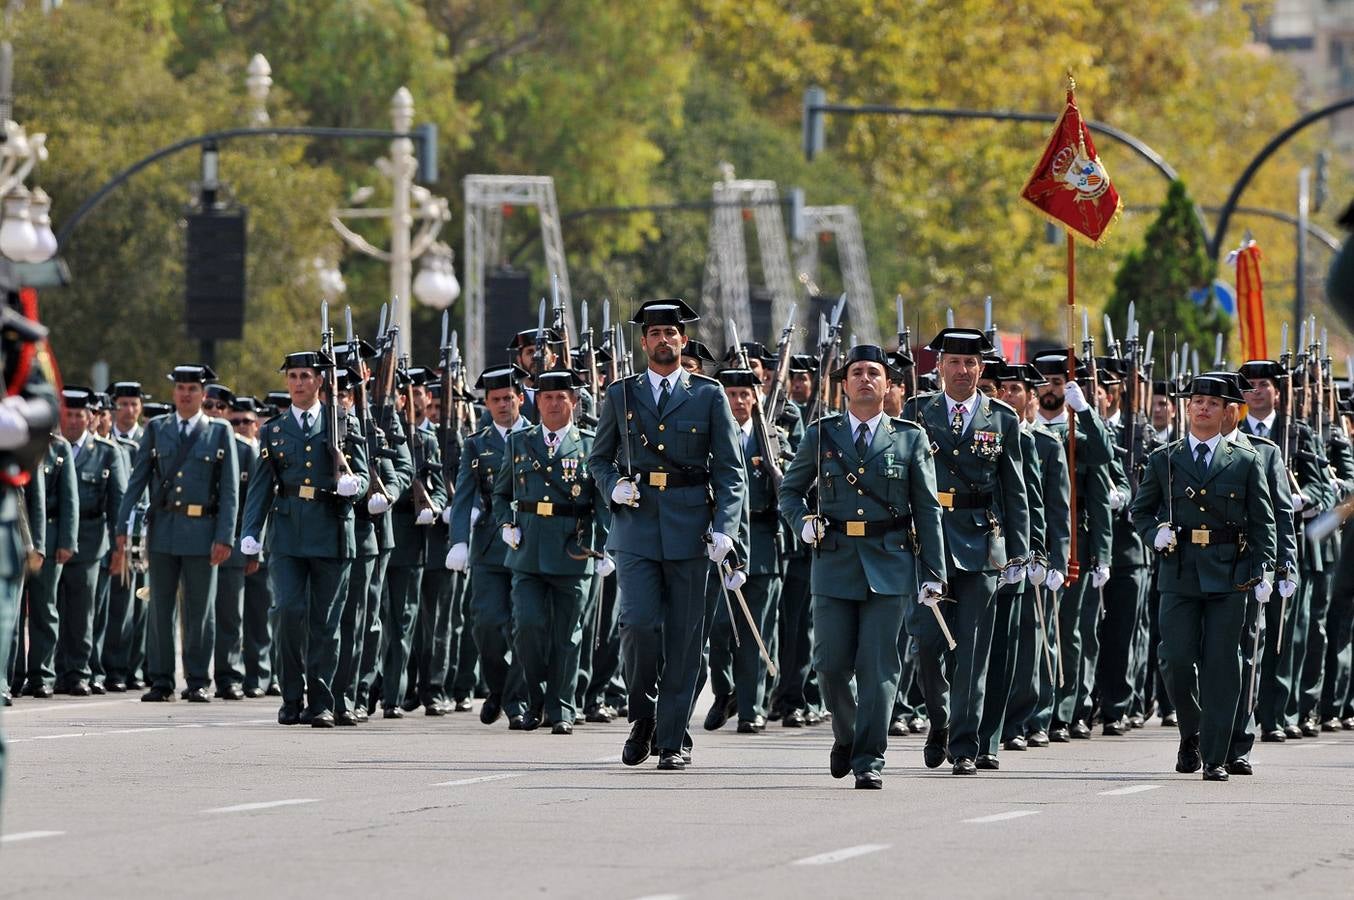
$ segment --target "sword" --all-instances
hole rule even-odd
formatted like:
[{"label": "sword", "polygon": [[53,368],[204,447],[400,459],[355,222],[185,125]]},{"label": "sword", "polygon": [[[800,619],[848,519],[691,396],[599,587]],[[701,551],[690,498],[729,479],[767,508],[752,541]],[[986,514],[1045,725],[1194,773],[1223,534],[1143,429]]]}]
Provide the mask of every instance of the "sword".
[{"label": "sword", "polygon": [[1051,649],[1048,638],[1046,620],[1044,612],[1043,597],[1040,585],[1033,584],[1035,604],[1035,613],[1043,651],[1043,655],[1048,671],[1048,675],[1051,683],[1056,678]]},{"label": "sword", "polygon": [[1063,658],[1060,633],[1060,625],[1057,608],[1058,604],[1057,591],[1053,592],[1052,615],[1054,634],[1054,640],[1058,648],[1057,661],[1057,681],[1058,687],[1064,687],[1063,666]]},{"label": "sword", "polygon": [[[778,669],[771,658],[761,635],[740,588],[735,588],[731,591],[738,601],[746,621],[759,650],[759,654],[766,663],[768,673],[773,677],[778,676]],[[732,567],[726,560],[720,563],[720,570],[724,577],[732,573]],[[724,588],[725,596],[727,602],[730,591],[721,576],[721,584]],[[737,630],[735,625],[733,629],[737,646]],[[732,611],[730,611],[731,617],[732,624]]]},{"label": "sword", "polygon": [[1249,719],[1253,714],[1258,671],[1260,663],[1260,649],[1261,617],[1263,613],[1263,605],[1257,603],[1255,626],[1255,637],[1253,642],[1252,671],[1250,676],[1245,710]]}]

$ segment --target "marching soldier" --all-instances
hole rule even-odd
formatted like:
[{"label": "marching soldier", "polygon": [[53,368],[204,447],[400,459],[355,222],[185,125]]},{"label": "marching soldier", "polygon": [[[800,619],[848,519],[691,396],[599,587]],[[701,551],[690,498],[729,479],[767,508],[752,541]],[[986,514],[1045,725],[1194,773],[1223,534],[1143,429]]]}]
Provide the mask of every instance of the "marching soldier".
[{"label": "marching soldier", "polygon": [[[115,572],[110,580],[107,614],[102,655],[106,690],[119,693],[125,692],[133,671],[133,657],[141,655],[144,643],[145,617],[145,604],[133,596],[130,580]],[[128,471],[132,468],[144,430],[139,421],[146,396],[138,382],[123,381],[113,383],[109,389],[114,406],[112,426],[109,436],[123,449]],[[144,492],[135,502],[139,517],[145,517],[146,499]],[[138,519],[138,528],[145,524]]]},{"label": "marching soldier", "polygon": [[41,523],[34,521],[34,527],[45,527],[45,553],[42,567],[27,579],[26,629],[28,637],[25,680],[22,689],[22,695],[43,699],[53,697],[56,674],[55,658],[59,627],[57,597],[58,587],[65,564],[73,557],[78,545],[79,521],[79,486],[71,445],[60,432],[54,432],[36,476],[44,479],[45,513]]},{"label": "marching soldier", "polygon": [[64,410],[62,416],[62,433],[70,443],[78,484],[79,506],[79,533],[77,551],[67,562],[61,574],[57,592],[58,634],[56,649],[56,692],[85,697],[91,693],[91,656],[94,644],[93,628],[99,567],[109,548],[116,531],[116,520],[127,483],[127,471],[123,455],[114,442],[99,436],[92,430],[94,419],[90,406],[94,401],[93,391],[82,387],[66,387],[63,391]]},{"label": "marching soldier", "polygon": [[595,487],[587,462],[595,435],[572,424],[580,384],[571,370],[544,372],[535,378],[540,424],[508,434],[503,464],[494,476],[493,518],[508,549],[504,560],[511,571],[515,656],[522,668],[529,701],[522,728],[529,731],[550,723],[554,734],[571,735],[576,716],[575,699],[584,611],[595,572],[603,577],[614,571],[614,562],[594,549],[604,543],[609,518],[604,499]]},{"label": "marching soldier", "polygon": [[645,301],[631,320],[640,327],[648,365],[644,372],[609,385],[589,465],[605,497],[610,498],[613,517],[607,548],[617,562],[620,631],[631,731],[622,753],[622,763],[639,766],[658,748],[660,770],[682,770],[689,761],[689,724],[701,671],[706,627],[711,614],[707,579],[734,547],[746,494],[746,477],[738,444],[738,430],[723,392],[715,380],[685,372],[679,364],[687,324],[699,318],[681,299]]},{"label": "marching soldier", "polygon": [[[272,633],[270,618],[271,596],[266,565],[260,558],[245,563],[244,598],[242,625],[243,695],[249,698],[263,697],[275,680],[271,665]],[[231,406],[230,421],[238,439],[248,444],[253,451],[241,455],[241,482],[244,486],[247,474],[252,475],[260,451],[258,442],[260,405],[253,396],[237,396]],[[243,487],[236,530],[242,527],[247,487]],[[248,471],[243,462],[247,457],[250,461]]]},{"label": "marching soldier", "polygon": [[1248,592],[1262,604],[1269,600],[1275,553],[1275,521],[1265,474],[1255,450],[1221,438],[1225,405],[1243,402],[1226,380],[1197,376],[1189,387],[1188,436],[1153,452],[1132,507],[1134,524],[1140,536],[1166,557],[1160,568],[1161,663],[1179,718],[1180,743],[1175,770],[1187,774],[1204,769],[1203,780],[1227,781],[1225,768],[1242,689],[1240,647]]},{"label": "marching soldier", "polygon": [[[288,410],[265,424],[259,460],[250,481],[240,549],[247,556],[255,556],[263,549],[259,539],[268,525],[268,554],[278,616],[276,636],[283,702],[277,718],[281,725],[308,724],[322,729],[335,726],[332,686],[337,666],[341,616],[355,546],[353,505],[369,486],[366,445],[357,419],[335,409],[334,397],[321,401],[322,372],[334,363],[320,352],[289,353],[281,368],[286,374],[290,404]],[[334,446],[332,432],[337,431],[342,445]],[[343,418],[336,424],[329,419],[337,414]]]},{"label": "marching soldier", "polygon": [[118,552],[127,551],[127,524],[142,492],[148,492],[149,604],[147,614],[147,672],[151,685],[142,701],[157,702],[174,700],[178,596],[183,595],[183,663],[187,685],[182,697],[192,702],[210,702],[207,689],[213,652],[218,567],[229,559],[234,542],[240,477],[233,433],[224,419],[207,417],[202,408],[206,395],[205,384],[217,376],[207,365],[180,365],[171,372],[175,413],[150,422],[143,436],[117,519]]},{"label": "marching soldier", "polygon": [[[905,617],[919,607],[929,614],[944,592],[947,571],[933,464],[925,432],[916,423],[884,415],[883,400],[890,376],[899,377],[881,347],[862,345],[853,347],[832,380],[844,382],[848,413],[827,415],[811,425],[781,485],[781,515],[815,551],[813,570],[814,667],[832,719],[834,742],[830,755],[830,773],[837,779],[854,772],[856,789],[881,789],[888,729],[901,668],[897,640]],[[817,501],[809,506],[809,490],[816,486]]]},{"label": "marching soldier", "polygon": [[[932,724],[923,753],[927,768],[935,768],[951,758],[955,775],[974,774],[998,583],[1017,585],[1024,576],[1029,544],[1029,518],[1017,413],[1001,401],[982,395],[976,386],[983,367],[983,353],[993,349],[985,336],[979,331],[946,327],[927,346],[938,353],[943,392],[913,402],[916,421],[925,429],[936,465],[935,475],[944,528],[950,604],[939,604],[939,595],[908,609],[907,627],[918,642],[918,676]],[[928,605],[940,608],[958,645],[951,651]]]},{"label": "marching soldier", "polygon": [[486,369],[474,386],[483,392],[491,422],[467,439],[453,493],[450,546],[445,566],[454,572],[470,573],[472,635],[478,650],[481,669],[489,693],[481,707],[480,720],[485,725],[493,724],[506,710],[511,730],[520,730],[524,723],[526,692],[520,663],[512,653],[512,573],[506,563],[506,547],[494,525],[492,493],[495,475],[508,461],[506,455],[507,435],[531,426],[521,413],[523,399],[521,380],[527,373],[516,365]]}]

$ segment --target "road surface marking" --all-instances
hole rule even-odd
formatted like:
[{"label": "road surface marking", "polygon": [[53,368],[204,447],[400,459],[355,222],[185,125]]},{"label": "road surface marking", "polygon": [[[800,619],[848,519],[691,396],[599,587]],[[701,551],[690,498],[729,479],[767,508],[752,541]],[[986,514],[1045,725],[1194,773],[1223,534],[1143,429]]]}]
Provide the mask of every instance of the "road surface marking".
[{"label": "road surface marking", "polygon": [[0,836],[0,843],[13,843],[23,841],[48,837],[59,836],[66,834],[64,831],[30,831],[26,832],[19,832]]},{"label": "road surface marking", "polygon": [[[592,763],[611,763],[620,762],[622,758],[620,755],[611,755],[591,760]],[[658,897],[669,895],[654,895]],[[639,898],[639,900],[646,900],[646,898]],[[680,895],[670,895],[675,897]]]},{"label": "road surface marking", "polygon": [[59,702],[42,706],[32,707],[25,705],[30,701],[23,701],[24,705],[6,710],[4,714],[6,717],[28,713],[35,713],[49,711],[64,711],[70,713],[74,713],[92,708],[127,703],[139,703],[137,699],[116,699],[94,702],[73,701]]},{"label": "road surface marking", "polygon": [[519,777],[527,773],[516,772],[518,773],[501,773],[468,778],[436,783],[431,786],[460,786],[488,782]]},{"label": "road surface marking", "polygon": [[1161,785],[1149,784],[1144,784],[1140,785],[1135,785],[1099,792],[1099,796],[1119,796],[1128,795],[1145,792],[1157,789]]},{"label": "road surface marking", "polygon": [[283,800],[247,803],[204,810],[202,812],[208,814],[241,812],[267,809],[295,805],[307,804],[318,802],[318,799],[287,799]]},{"label": "road surface marking", "polygon": [[835,863],[887,849],[891,845],[883,844],[862,844],[796,860],[791,865],[826,865]]},{"label": "road surface marking", "polygon": [[1017,810],[980,817],[961,820],[965,823],[982,824],[1000,822],[1039,814],[1038,810]]}]

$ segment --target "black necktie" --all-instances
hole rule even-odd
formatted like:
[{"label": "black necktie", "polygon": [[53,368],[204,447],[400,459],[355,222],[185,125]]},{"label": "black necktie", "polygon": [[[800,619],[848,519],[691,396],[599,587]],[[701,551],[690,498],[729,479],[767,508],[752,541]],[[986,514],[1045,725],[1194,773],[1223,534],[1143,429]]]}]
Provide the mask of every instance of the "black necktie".
[{"label": "black necktie", "polygon": [[870,432],[868,423],[862,422],[857,429],[855,445],[857,450],[858,456],[863,459],[869,447]]},{"label": "black necktie", "polygon": [[1255,429],[1254,429],[1256,436],[1262,437],[1266,437],[1267,428],[1263,422],[1257,422]]},{"label": "black necktie", "polygon": [[664,378],[660,382],[660,390],[657,405],[657,409],[660,414],[663,412],[668,401],[670,394],[668,379]]},{"label": "black necktie", "polygon": [[188,430],[189,424],[187,420],[180,420],[180,433],[179,437],[181,442],[186,442],[188,435]]},{"label": "black necktie", "polygon": [[1207,444],[1201,442],[1196,445],[1196,452],[1195,454],[1198,471],[1201,477],[1207,472],[1207,457],[1209,450]]},{"label": "black necktie", "polygon": [[307,411],[301,413],[301,417],[303,432],[307,435],[309,435],[312,419],[311,414]]}]

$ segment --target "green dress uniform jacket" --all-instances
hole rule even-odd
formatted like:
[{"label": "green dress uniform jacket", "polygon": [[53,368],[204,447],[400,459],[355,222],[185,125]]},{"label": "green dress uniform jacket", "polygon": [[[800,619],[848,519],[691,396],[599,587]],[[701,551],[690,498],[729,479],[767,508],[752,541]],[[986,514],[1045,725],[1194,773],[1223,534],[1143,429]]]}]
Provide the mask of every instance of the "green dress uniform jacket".
[{"label": "green dress uniform jacket", "polygon": [[[496,474],[503,464],[506,443],[492,421],[466,440],[453,492],[450,544],[468,543],[470,551],[469,559],[472,565],[504,566],[507,547],[499,538],[493,514],[493,487]],[[520,417],[509,430],[509,434],[531,426],[526,419]],[[478,506],[481,514],[471,527],[471,512]]]},{"label": "green dress uniform jacket", "polygon": [[97,563],[107,553],[116,534],[117,525],[114,520],[119,514],[127,484],[127,472],[124,456],[114,442],[91,433],[85,437],[83,447],[74,458],[79,506],[78,546],[71,563]]}]

